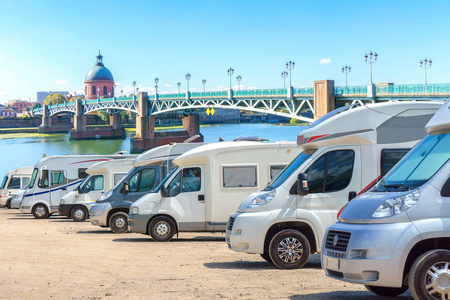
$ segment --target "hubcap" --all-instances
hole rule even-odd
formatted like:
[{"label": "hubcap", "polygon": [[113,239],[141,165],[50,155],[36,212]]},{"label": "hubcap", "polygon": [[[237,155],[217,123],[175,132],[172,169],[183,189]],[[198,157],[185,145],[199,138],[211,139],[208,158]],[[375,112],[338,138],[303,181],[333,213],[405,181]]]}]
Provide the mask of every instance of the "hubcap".
[{"label": "hubcap", "polygon": [[76,219],[80,219],[84,218],[84,213],[83,209],[76,209],[74,213],[74,215]]},{"label": "hubcap", "polygon": [[167,236],[170,230],[169,226],[164,222],[159,222],[155,227],[155,231],[157,235],[163,237],[163,236]]},{"label": "hubcap", "polygon": [[450,275],[449,262],[439,262],[432,265],[427,271],[425,278],[425,283],[426,289],[428,293],[432,298],[437,299],[450,299]]},{"label": "hubcap", "polygon": [[288,263],[295,263],[300,260],[303,254],[303,246],[299,240],[295,238],[291,237],[290,237],[283,239],[278,245],[278,256],[283,262]]},{"label": "hubcap", "polygon": [[43,217],[45,214],[45,208],[41,206],[38,206],[35,210],[36,215],[39,217]]},{"label": "hubcap", "polygon": [[120,217],[116,219],[115,224],[116,228],[123,228],[126,224],[126,222],[124,218],[122,217]]}]

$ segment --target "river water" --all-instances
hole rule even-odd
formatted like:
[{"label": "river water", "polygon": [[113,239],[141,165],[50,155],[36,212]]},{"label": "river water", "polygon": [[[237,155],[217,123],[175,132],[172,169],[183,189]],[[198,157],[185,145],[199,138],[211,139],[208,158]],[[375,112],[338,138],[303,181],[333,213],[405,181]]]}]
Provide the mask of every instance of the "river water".
[{"label": "river water", "polygon": [[[130,136],[123,140],[69,140],[68,134],[61,134],[43,135],[31,134],[30,137],[14,138],[8,138],[7,134],[0,135],[0,179],[9,171],[16,168],[27,166],[33,166],[42,158],[44,153],[49,156],[54,155],[81,154],[111,154],[118,151],[130,151]],[[217,142],[221,136],[224,140],[232,140],[240,135],[248,137],[253,136],[258,136],[267,139],[271,142],[280,141],[296,141],[298,134],[306,127],[302,126],[283,126],[268,124],[222,124],[205,127],[201,127],[201,132],[204,136],[205,142]],[[16,135],[9,135],[13,137]]]}]

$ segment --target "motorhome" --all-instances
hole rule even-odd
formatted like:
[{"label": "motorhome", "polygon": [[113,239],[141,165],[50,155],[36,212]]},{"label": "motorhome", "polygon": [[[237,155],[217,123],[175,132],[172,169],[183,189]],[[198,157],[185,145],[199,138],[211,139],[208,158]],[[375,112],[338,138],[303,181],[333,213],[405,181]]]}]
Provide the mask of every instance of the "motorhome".
[{"label": "motorhome", "polygon": [[89,175],[80,183],[76,189],[63,196],[60,201],[59,208],[59,215],[70,217],[76,222],[81,222],[86,220],[89,215],[89,209],[102,194],[112,189],[133,167],[132,163],[136,156],[130,156],[131,158],[101,162],[94,164],[85,171]]},{"label": "motorhome", "polygon": [[226,224],[230,214],[237,209],[243,197],[259,190],[279,174],[289,162],[302,151],[294,142],[261,143],[257,142],[220,142],[202,146],[185,153],[173,161],[177,167],[152,194],[148,194],[140,199],[131,206],[129,220],[129,227],[131,232],[149,234],[156,241],[170,241],[175,233],[186,231],[203,232],[225,231]]},{"label": "motorhome", "polygon": [[11,208],[11,203],[12,195],[16,192],[20,190],[25,188],[28,184],[30,180],[32,171],[33,171],[33,167],[21,167],[23,168],[18,168],[10,171],[6,174],[0,186],[0,207],[4,207]]},{"label": "motorhome", "polygon": [[32,173],[28,188],[15,194],[22,198],[19,210],[23,213],[32,213],[35,218],[40,219],[48,218],[52,213],[57,213],[61,198],[78,185],[87,175],[86,170],[94,164],[103,161],[108,161],[114,159],[123,159],[127,157],[123,155],[66,155],[62,156],[51,156],[41,159],[35,166]]},{"label": "motorhome", "polygon": [[424,127],[443,102],[418,102],[407,101],[370,104],[358,107],[349,106],[338,109],[319,119],[298,135],[298,143],[304,151],[273,181],[260,192],[252,195],[243,201],[237,212],[231,215],[227,225],[226,238],[229,248],[235,251],[258,254],[278,267],[286,269],[300,268],[305,264],[311,253],[320,252],[323,238],[326,228],[337,221],[337,213],[349,200],[366,191],[404,155],[426,135]]},{"label": "motorhome", "polygon": [[322,250],[322,266],[328,276],[348,282],[363,284],[373,293],[385,296],[397,296],[409,289],[414,299],[449,299],[450,283],[450,167],[450,100],[448,100],[428,123],[426,129],[428,136],[424,139],[399,162],[371,191],[356,198],[345,206],[339,217],[339,222],[329,227],[325,235],[326,242]]},{"label": "motorhome", "polygon": [[174,144],[161,146],[147,151],[140,155],[132,162],[133,168],[113,189],[101,195],[91,207],[89,212],[91,224],[95,226],[110,227],[113,232],[118,233],[128,232],[128,227],[127,222],[129,209],[132,203],[141,197],[149,193],[170,173],[173,168],[172,161],[183,153],[194,148],[201,146],[204,143],[176,143]]}]

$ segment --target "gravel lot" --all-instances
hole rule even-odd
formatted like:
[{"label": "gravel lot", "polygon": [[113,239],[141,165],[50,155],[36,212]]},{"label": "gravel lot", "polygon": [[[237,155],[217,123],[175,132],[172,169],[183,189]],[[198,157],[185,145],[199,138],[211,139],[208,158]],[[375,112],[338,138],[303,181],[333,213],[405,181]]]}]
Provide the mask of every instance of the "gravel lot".
[{"label": "gravel lot", "polygon": [[[0,209],[1,242],[0,287],[0,299],[190,299],[194,298],[217,299],[393,299],[374,296],[362,286],[342,282],[327,278],[321,269],[319,255],[314,255],[303,269],[295,270],[280,270],[256,255],[249,255],[228,250],[223,234],[196,233],[181,233],[179,238],[167,243],[156,243],[149,236],[137,234],[126,234],[118,235],[102,228],[93,226],[88,222],[76,223],[69,219],[56,216],[46,220],[36,220],[30,215],[22,215],[16,210]],[[396,299],[412,299],[408,292]]]}]

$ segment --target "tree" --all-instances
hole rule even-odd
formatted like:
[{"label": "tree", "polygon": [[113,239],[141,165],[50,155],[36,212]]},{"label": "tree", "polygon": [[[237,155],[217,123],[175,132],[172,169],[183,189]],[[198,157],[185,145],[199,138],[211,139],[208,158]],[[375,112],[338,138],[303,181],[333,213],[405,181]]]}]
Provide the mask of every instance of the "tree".
[{"label": "tree", "polygon": [[128,123],[130,118],[130,116],[128,112],[126,111],[121,111],[120,114],[122,122],[123,123]]},{"label": "tree", "polygon": [[104,121],[108,123],[109,123],[109,113],[105,112],[107,111],[101,111],[101,110],[97,112],[98,116]]},{"label": "tree", "polygon": [[53,93],[55,94],[49,94],[44,101],[44,105],[54,105],[58,103],[59,104],[64,103],[66,99],[62,94],[58,93]]}]

